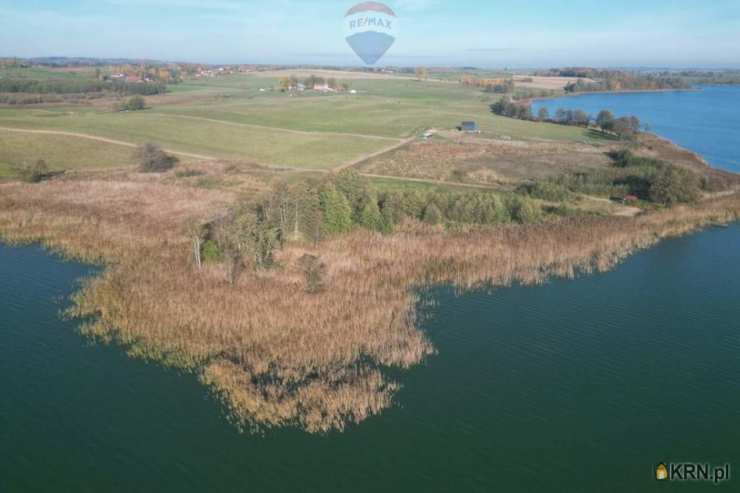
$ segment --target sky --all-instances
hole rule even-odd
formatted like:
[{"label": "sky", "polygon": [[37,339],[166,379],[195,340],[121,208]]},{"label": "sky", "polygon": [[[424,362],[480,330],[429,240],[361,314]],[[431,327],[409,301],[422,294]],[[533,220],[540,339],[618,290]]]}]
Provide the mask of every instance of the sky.
[{"label": "sky", "polygon": [[[740,0],[528,0],[389,0],[384,2],[397,13],[396,42],[379,64],[384,65],[432,66],[447,65],[499,68],[528,68],[569,66],[626,67],[740,67]],[[342,20],[345,14],[357,1],[315,0],[0,0],[0,56],[34,57],[49,56],[113,57],[222,64],[233,63],[363,65],[346,43]]]}]

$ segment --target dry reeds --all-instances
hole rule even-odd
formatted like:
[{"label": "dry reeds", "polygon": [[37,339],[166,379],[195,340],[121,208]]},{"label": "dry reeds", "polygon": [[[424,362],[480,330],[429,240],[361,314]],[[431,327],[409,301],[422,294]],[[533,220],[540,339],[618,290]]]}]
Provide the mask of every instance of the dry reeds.
[{"label": "dry reeds", "polygon": [[[0,184],[0,235],[10,241],[39,241],[85,260],[106,260],[108,267],[101,276],[90,280],[75,300],[74,315],[95,317],[97,322],[85,328],[86,333],[121,343],[133,355],[193,370],[221,396],[241,425],[270,426],[297,424],[311,432],[341,429],[349,422],[358,422],[388,407],[398,386],[383,373],[382,367],[411,367],[435,351],[416,324],[414,287],[448,282],[464,290],[484,285],[504,286],[513,282],[538,283],[550,276],[574,277],[577,273],[608,270],[633,251],[650,246],[662,238],[685,233],[710,222],[736,220],[740,215],[740,196],[735,194],[690,208],[680,207],[635,218],[590,218],[527,226],[507,226],[458,234],[412,223],[390,236],[360,230],[322,243],[318,248],[293,243],[277,255],[278,269],[243,276],[234,286],[226,282],[222,266],[208,264],[199,272],[190,261],[191,244],[185,234],[187,221],[215,217],[231,199],[219,193],[152,182],[57,181],[38,185]],[[300,260],[306,253],[319,257],[326,267],[323,291],[308,293]]]}]

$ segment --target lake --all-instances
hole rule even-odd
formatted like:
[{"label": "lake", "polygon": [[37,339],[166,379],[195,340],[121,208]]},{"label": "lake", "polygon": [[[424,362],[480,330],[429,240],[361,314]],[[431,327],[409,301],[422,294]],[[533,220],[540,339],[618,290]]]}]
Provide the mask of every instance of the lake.
[{"label": "lake", "polygon": [[[238,433],[195,378],[126,357],[119,348],[91,344],[77,333],[78,321],[63,321],[59,315],[80,278],[96,272],[90,267],[63,261],[38,247],[0,249],[0,492],[280,492],[530,492],[569,493],[665,491],[654,479],[654,466],[662,461],[693,461],[740,466],[740,225],[672,240],[634,256],[612,272],[569,281],[560,279],[538,287],[519,287],[459,295],[443,287],[424,294],[438,303],[422,308],[425,328],[440,354],[398,377],[404,386],[391,410],[345,432],[316,437],[294,430],[277,430],[258,436]],[[710,485],[679,485],[694,491],[719,491]],[[718,489],[737,492],[737,480]]]},{"label": "lake", "polygon": [[635,115],[654,132],[686,148],[698,153],[713,166],[740,173],[740,86],[700,86],[697,91],[676,91],[614,94],[610,93],[584,94],[534,102],[533,111],[535,116],[541,107],[547,107],[553,117],[557,108],[572,109],[582,109],[594,117],[603,109],[611,110],[617,117]]}]

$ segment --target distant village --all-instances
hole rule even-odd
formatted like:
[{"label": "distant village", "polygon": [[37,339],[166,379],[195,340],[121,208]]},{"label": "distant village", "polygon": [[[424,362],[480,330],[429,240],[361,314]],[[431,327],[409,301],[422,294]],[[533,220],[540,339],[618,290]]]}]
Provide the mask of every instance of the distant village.
[{"label": "distant village", "polygon": [[[230,75],[301,68],[294,66],[245,64],[233,65],[217,65],[112,59],[42,58],[36,59],[0,58],[0,69],[43,67],[63,71],[94,73],[94,78],[101,81],[116,81],[130,83],[152,83],[175,84],[187,79],[201,79],[222,77]],[[348,86],[330,79],[326,80],[316,77],[301,81],[291,79],[287,82],[281,81],[278,89],[291,92],[315,91],[326,92],[340,92],[349,90]],[[338,70],[388,74],[392,74],[409,72],[409,69],[387,67],[381,68],[354,68],[327,66],[314,66],[305,69],[328,70]]]}]

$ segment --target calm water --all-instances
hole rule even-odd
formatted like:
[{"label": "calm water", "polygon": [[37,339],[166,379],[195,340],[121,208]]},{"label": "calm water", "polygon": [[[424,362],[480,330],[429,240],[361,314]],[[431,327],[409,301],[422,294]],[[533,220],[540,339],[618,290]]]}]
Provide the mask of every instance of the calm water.
[{"label": "calm water", "polygon": [[[119,349],[88,344],[76,332],[76,323],[60,321],[59,312],[80,277],[92,272],[84,266],[63,262],[38,248],[0,248],[0,492],[317,492],[642,492],[663,491],[651,476],[656,462],[676,460],[734,464],[737,479],[719,490],[739,491],[740,473],[740,225],[666,242],[632,258],[611,273],[532,288],[520,287],[456,296],[446,288],[429,293],[441,301],[424,325],[440,354],[400,377],[404,385],[395,408],[344,433],[318,437],[287,429],[258,436],[238,435],[194,378],[126,358]],[[676,485],[670,490],[718,491],[705,485]]]},{"label": "calm water", "polygon": [[617,94],[589,94],[535,102],[533,109],[535,113],[543,106],[548,108],[553,116],[558,108],[573,109],[582,109],[595,117],[601,109],[608,109],[618,116],[636,115],[645,123],[649,125],[650,130],[702,155],[713,166],[740,173],[740,86],[704,86],[698,91],[688,91]]}]

